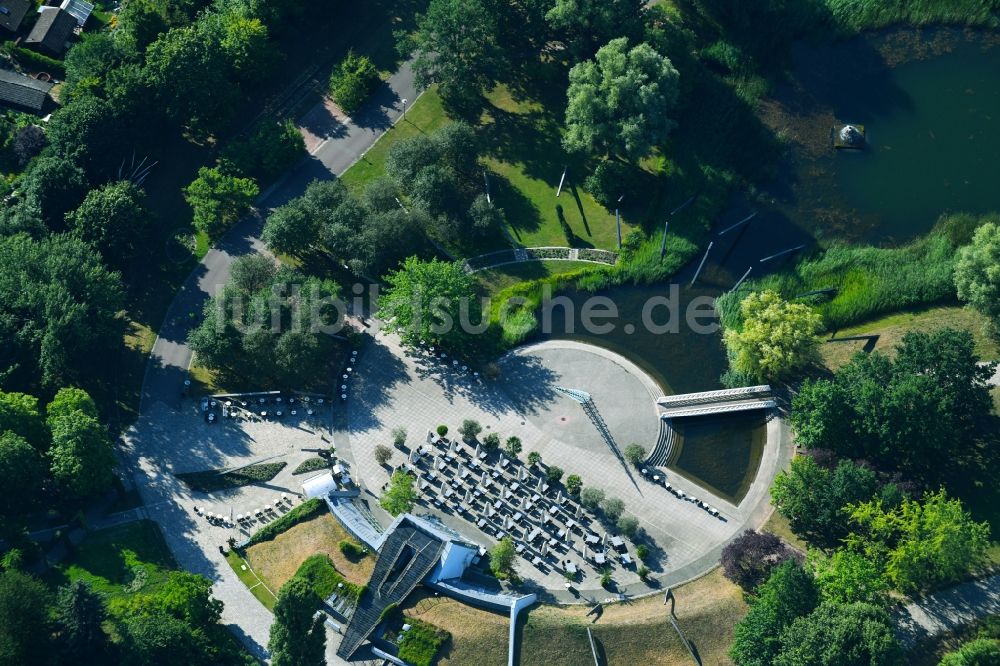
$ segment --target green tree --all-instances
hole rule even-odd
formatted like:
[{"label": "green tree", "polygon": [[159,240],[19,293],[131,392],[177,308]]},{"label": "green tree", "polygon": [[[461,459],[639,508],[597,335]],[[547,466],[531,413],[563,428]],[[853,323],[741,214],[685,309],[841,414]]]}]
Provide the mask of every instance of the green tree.
[{"label": "green tree", "polygon": [[499,434],[495,432],[490,432],[483,438],[482,445],[484,450],[491,452],[499,450],[501,443],[501,439]]},{"label": "green tree", "polygon": [[[575,495],[579,493],[582,487],[582,480],[580,476],[575,474],[571,474],[567,476],[565,484],[567,490],[570,494]],[[531,454],[529,454],[529,461],[530,463]]]},{"label": "green tree", "polygon": [[859,602],[884,607],[889,603],[888,595],[889,583],[878,563],[855,552],[847,549],[837,549],[829,558],[816,551],[810,551],[810,559],[823,600],[843,604]]},{"label": "green tree", "polygon": [[4,666],[20,666],[24,664],[48,664],[51,651],[49,609],[51,595],[47,587],[34,578],[17,571],[7,570],[0,573],[0,663]]},{"label": "green tree", "polygon": [[405,188],[409,186],[421,170],[437,163],[442,159],[439,144],[424,133],[398,140],[390,146],[385,165],[386,174],[396,182],[398,186]]},{"label": "green tree", "polygon": [[878,487],[874,471],[857,465],[847,460],[841,460],[834,470],[823,469],[809,456],[800,456],[793,459],[789,470],[780,472],[774,480],[771,490],[772,502],[788,520],[792,529],[795,533],[826,545],[834,545],[847,535],[849,528],[849,520],[845,510],[848,505],[869,501],[875,494]]},{"label": "green tree", "polygon": [[434,83],[439,84],[442,95],[448,100],[467,100],[470,95],[478,96],[484,88],[491,87],[505,66],[504,50],[497,41],[498,29],[494,15],[481,0],[431,0],[426,12],[418,18],[418,29],[416,35],[416,55],[413,66],[418,87],[426,87]]},{"label": "green tree", "polygon": [[624,449],[623,454],[626,460],[635,466],[640,465],[646,457],[646,452],[645,448],[638,444],[634,443],[630,444]]},{"label": "green tree", "polygon": [[379,299],[379,316],[386,324],[386,330],[398,333],[405,344],[415,346],[422,341],[454,349],[465,349],[470,345],[469,334],[462,322],[479,325],[481,304],[475,296],[477,284],[458,262],[444,262],[434,259],[429,262],[410,257],[404,263],[402,267],[386,276],[388,286]]},{"label": "green tree", "polygon": [[77,237],[98,250],[109,264],[123,268],[132,259],[139,248],[148,215],[145,209],[143,192],[128,181],[117,181],[90,191],[77,209],[67,215],[67,223]]},{"label": "green tree", "polygon": [[0,499],[0,512],[6,517],[21,517],[38,496],[46,476],[46,469],[39,452],[22,437],[12,431],[1,431],[0,436],[0,483],[5,490]]},{"label": "green tree", "polygon": [[759,587],[757,597],[751,600],[749,612],[736,626],[734,638],[729,655],[738,666],[770,666],[781,649],[780,639],[782,632],[798,618],[809,615],[819,603],[819,595],[813,577],[792,561],[787,561],[774,569],[770,577]]},{"label": "green tree", "polygon": [[217,238],[250,209],[254,200],[259,193],[259,189],[252,179],[238,177],[224,173],[217,167],[200,167],[198,173],[198,177],[184,189],[185,199],[194,211],[194,226],[212,238]]},{"label": "green tree", "polygon": [[851,548],[883,566],[887,577],[896,589],[908,593],[935,588],[958,581],[972,568],[981,564],[989,544],[990,529],[987,522],[974,522],[959,499],[950,499],[942,488],[939,492],[926,494],[921,501],[906,499],[897,507],[887,510],[879,499],[850,507],[850,518],[856,529],[846,540]]},{"label": "green tree", "polygon": [[[536,451],[533,451],[528,454],[527,459],[528,464],[532,466],[536,466],[540,463],[542,459],[541,454]],[[567,487],[569,486],[570,480],[568,477],[567,482]],[[570,475],[571,477],[576,475]]]},{"label": "green tree", "polygon": [[394,516],[410,511],[419,496],[414,487],[414,477],[404,471],[397,471],[393,474],[387,487],[380,498],[380,506]]},{"label": "green tree", "polygon": [[478,171],[479,167],[478,161],[479,141],[472,126],[458,119],[438,129],[429,137],[432,143],[440,157],[441,162],[458,173],[466,176],[479,175]]},{"label": "green tree", "polygon": [[465,419],[459,429],[459,434],[467,441],[474,441],[482,431],[483,429],[481,425],[478,421],[471,419]]},{"label": "green tree", "polygon": [[242,296],[250,296],[270,287],[277,274],[277,266],[273,260],[261,254],[251,254],[242,256],[236,259],[231,266],[228,287],[234,289],[236,293]]},{"label": "green tree", "polygon": [[219,14],[221,25],[218,29],[222,34],[220,45],[223,54],[236,80],[247,83],[266,79],[276,64],[278,54],[269,41],[268,28],[259,18],[242,16],[236,12],[227,12]]},{"label": "green tree", "polygon": [[605,497],[604,491],[601,488],[587,487],[582,489],[580,496],[580,503],[586,508],[592,511],[597,509],[603,501]]},{"label": "green tree", "polygon": [[971,244],[960,249],[955,269],[955,280],[959,298],[967,302],[984,315],[988,320],[990,333],[995,339],[1000,339],[1000,224],[989,222],[979,227],[974,234]]},{"label": "green tree", "polygon": [[663,143],[676,123],[667,115],[677,102],[679,75],[670,60],[645,43],[629,48],[628,38],[612,39],[598,51],[594,60],[579,63],[570,70],[566,114],[566,131],[562,143],[568,151],[620,155],[635,160],[649,155],[653,148]]},{"label": "green tree", "polygon": [[321,601],[307,581],[298,577],[293,577],[280,590],[274,610],[274,621],[272,625],[268,647],[272,654],[272,663],[276,666],[325,666],[325,632],[323,616],[315,616],[320,607]]},{"label": "green tree", "polygon": [[471,231],[476,234],[483,235],[497,231],[502,227],[505,221],[505,217],[502,209],[491,203],[485,194],[480,194],[473,201],[468,212],[468,216],[471,223]]},{"label": "green tree", "polygon": [[0,375],[8,386],[40,386],[51,389],[68,384],[85,375],[90,376],[101,368],[112,351],[116,353],[124,332],[123,320],[119,317],[124,301],[120,276],[105,269],[92,249],[77,239],[65,234],[55,234],[38,241],[22,234],[0,238],[0,335],[6,346],[0,366]]},{"label": "green tree", "polygon": [[263,182],[269,181],[295,165],[306,153],[303,136],[291,120],[287,119],[279,122],[266,121],[259,123],[253,133],[247,138],[230,142],[223,151],[219,161],[227,172],[247,174]]},{"label": "green tree", "polygon": [[557,466],[551,465],[546,469],[545,474],[547,481],[551,484],[558,483],[561,479],[564,473],[562,468]]},{"label": "green tree", "polygon": [[330,79],[330,87],[334,100],[346,114],[351,114],[358,110],[380,82],[378,70],[369,58],[364,55],[358,56],[353,51],[349,51],[345,57],[334,70]]},{"label": "green tree", "polygon": [[792,399],[792,406],[789,422],[795,434],[796,442],[805,448],[828,448],[837,443],[850,441],[853,434],[851,426],[852,412],[848,392],[850,387],[844,387],[838,382],[823,380],[806,379]]},{"label": "green tree", "polygon": [[620,498],[610,497],[604,500],[601,504],[601,510],[605,517],[612,522],[617,520],[623,513],[625,508],[625,504]]},{"label": "green tree", "polygon": [[104,631],[102,625],[106,618],[106,611],[103,597],[97,593],[85,581],[77,580],[59,588],[56,601],[56,612],[59,630],[58,642],[62,650],[67,654],[77,658],[92,659],[103,652],[109,644],[108,637]]},{"label": "green tree", "polygon": [[273,210],[265,223],[262,238],[273,252],[297,255],[305,252],[320,241],[321,229],[332,211],[341,205],[347,197],[347,190],[339,180],[324,181],[314,180],[307,188],[303,195]]},{"label": "green tree", "polygon": [[388,447],[384,445],[376,445],[373,452],[374,459],[380,466],[384,466],[391,460],[392,454],[392,450]]},{"label": "green tree", "polygon": [[0,391],[0,431],[9,432],[23,438],[38,449],[44,449],[47,445],[47,435],[45,422],[41,415],[38,399],[32,395],[16,392],[6,392]]},{"label": "green tree", "polygon": [[938,666],[994,666],[1000,663],[1000,640],[986,637],[975,639],[964,644],[957,650],[949,652],[943,656]]},{"label": "green tree", "polygon": [[589,57],[602,44],[613,38],[623,36],[635,36],[641,32],[644,3],[640,0],[555,0],[545,16],[546,20],[553,31],[560,39],[568,44],[575,55],[582,58]]},{"label": "green tree", "polygon": [[639,533],[640,527],[639,521],[636,517],[629,515],[623,515],[617,519],[616,525],[617,529],[628,538],[634,538]]},{"label": "green tree", "polygon": [[511,435],[506,441],[504,447],[505,453],[512,458],[516,458],[521,452],[523,447],[520,438]]},{"label": "green tree", "polygon": [[64,219],[67,213],[79,205],[88,192],[88,183],[86,174],[77,164],[70,160],[53,155],[43,155],[36,159],[22,177],[20,189],[24,197],[36,201],[40,207],[43,219],[49,228],[58,231],[64,230]]},{"label": "green tree", "polygon": [[107,431],[95,418],[81,411],[76,411],[52,420],[52,444],[48,453],[51,463],[51,472],[54,479],[71,494],[78,498],[90,497],[109,488],[113,478],[112,471],[116,463]]},{"label": "green tree", "polygon": [[744,322],[742,330],[727,329],[724,338],[732,370],[758,381],[770,381],[785,377],[817,360],[817,342],[815,336],[821,327],[822,319],[806,305],[784,301],[775,291],[767,291],[750,293],[741,303],[740,307]]},{"label": "green tree", "polygon": [[210,642],[204,632],[195,629],[181,620],[161,612],[144,612],[128,615],[118,624],[121,637],[121,665],[126,666],[155,666],[166,663],[181,663],[193,666],[209,666],[217,662],[212,653]]},{"label": "green tree", "polygon": [[492,571],[497,578],[505,579],[511,577],[515,572],[515,568],[516,554],[513,540],[510,536],[505,536],[490,550],[490,566]]},{"label": "green tree", "polygon": [[840,604],[827,602],[822,604],[809,615],[795,619],[781,635],[779,652],[773,662],[774,666],[891,666],[902,663],[902,650],[895,636],[892,622],[884,609],[864,603]]}]

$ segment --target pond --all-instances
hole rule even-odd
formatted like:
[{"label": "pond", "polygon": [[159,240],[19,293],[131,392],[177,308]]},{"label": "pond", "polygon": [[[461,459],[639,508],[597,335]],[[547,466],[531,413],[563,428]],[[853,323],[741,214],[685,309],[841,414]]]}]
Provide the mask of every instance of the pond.
[{"label": "pond", "polygon": [[[868,35],[829,47],[800,47],[796,52],[792,80],[763,105],[765,121],[791,145],[789,164],[779,185],[771,189],[777,205],[794,222],[821,242],[835,239],[880,244],[899,244],[929,231],[942,213],[950,211],[981,213],[1000,208],[996,160],[1000,150],[1000,36],[995,33],[940,29],[919,31],[904,30]],[[863,151],[835,150],[830,146],[830,129],[845,123],[865,125],[867,145]]]},{"label": "pond", "polygon": [[[611,349],[639,365],[660,385],[665,395],[722,388],[719,379],[728,366],[718,332],[699,332],[687,325],[687,314],[700,302],[706,304],[719,293],[716,288],[684,285],[649,285],[611,288],[594,294],[579,292],[566,294],[568,300],[551,309],[551,334],[547,337],[579,340]],[[676,424],[678,436],[668,468],[693,480],[726,499],[738,504],[755,476],[761,457],[765,436],[763,412],[679,419]],[[606,321],[614,327],[604,334],[583,330],[581,313],[588,300],[594,296],[606,298],[617,310],[617,318]],[[652,311],[651,321],[656,325],[667,326],[671,317],[680,317],[676,332],[658,332],[644,324],[643,310],[652,302],[663,303]]]}]

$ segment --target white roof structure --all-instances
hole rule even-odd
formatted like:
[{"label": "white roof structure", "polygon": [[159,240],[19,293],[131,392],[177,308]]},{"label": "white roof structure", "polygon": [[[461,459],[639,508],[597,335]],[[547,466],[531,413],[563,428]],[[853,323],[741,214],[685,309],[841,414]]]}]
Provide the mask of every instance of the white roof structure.
[{"label": "white roof structure", "polygon": [[78,27],[82,28],[94,9],[94,5],[84,0],[63,0],[60,8],[67,12],[76,20]]},{"label": "white roof structure", "polygon": [[302,485],[303,491],[306,496],[310,498],[320,497],[325,498],[333,491],[337,489],[337,484],[331,472],[327,471],[322,474],[312,477],[304,481]]}]

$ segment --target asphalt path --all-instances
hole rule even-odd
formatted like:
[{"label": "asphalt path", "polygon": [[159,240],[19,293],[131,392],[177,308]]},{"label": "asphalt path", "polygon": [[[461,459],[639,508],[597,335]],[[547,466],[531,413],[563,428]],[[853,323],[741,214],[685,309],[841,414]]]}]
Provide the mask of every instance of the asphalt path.
[{"label": "asphalt path", "polygon": [[207,299],[218,292],[227,281],[232,263],[238,257],[255,252],[267,252],[260,239],[264,212],[302,194],[310,182],[341,174],[362,157],[369,148],[401,118],[404,99],[411,103],[418,96],[412,70],[407,60],[354,118],[335,116],[318,107],[306,115],[314,126],[305,126],[306,131],[323,138],[310,156],[304,159],[290,172],[262,194],[257,203],[257,214],[246,217],[230,230],[203,258],[187,278],[169,307],[149,357],[141,393],[140,414],[158,400],[173,406],[178,403],[192,356],[186,341],[189,331],[200,321],[200,314]]}]

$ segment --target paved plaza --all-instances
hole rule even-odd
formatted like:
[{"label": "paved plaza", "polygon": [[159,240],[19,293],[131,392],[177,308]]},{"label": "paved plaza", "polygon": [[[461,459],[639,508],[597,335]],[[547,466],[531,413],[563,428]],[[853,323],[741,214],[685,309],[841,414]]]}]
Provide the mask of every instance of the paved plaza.
[{"label": "paved plaza", "polygon": [[[407,450],[419,447],[440,423],[448,426],[453,437],[464,419],[476,419],[484,428],[480,438],[493,431],[505,439],[513,434],[523,441],[522,461],[531,450],[542,454],[542,467],[553,465],[582,477],[584,486],[593,486],[625,501],[626,513],[636,516],[653,544],[652,576],[669,585],[704,572],[716,563],[721,546],[739,530],[762,524],[770,513],[768,487],[775,473],[792,453],[781,419],[770,419],[767,426],[768,440],[755,482],[737,506],[679,476],[668,475],[669,484],[719,510],[720,517],[710,516],[706,510],[643,478],[633,467],[624,464],[600,430],[605,427],[619,451],[634,442],[651,450],[661,429],[654,402],[662,393],[654,381],[634,363],[606,349],[571,341],[549,341],[520,348],[499,360],[500,375],[492,381],[476,376],[472,370],[428,350],[405,353],[395,335],[378,333],[362,353],[345,420],[340,419],[335,436],[341,451],[349,449],[358,480],[371,496],[378,495],[394,467],[407,463],[408,453],[396,450],[388,466],[380,466],[373,457],[375,445],[392,445],[391,429],[402,426],[408,431]],[[568,534],[563,545],[542,568],[530,564],[539,550],[527,548],[517,570],[529,585],[564,596],[565,580],[558,565],[567,558],[582,570],[577,587],[583,595],[600,589],[597,567],[587,561],[583,548],[584,534],[616,533],[594,520]],[[477,525],[487,510],[477,498],[475,511],[462,515],[449,503],[436,504],[444,488],[432,482],[423,491],[424,500],[416,511],[432,513],[480,544],[490,547],[498,540],[493,517],[480,529]],[[615,582],[632,593],[646,590],[634,566],[613,568]],[[581,404],[559,389],[570,389],[591,394],[598,418],[590,418]],[[497,482],[509,486],[519,478],[515,462]],[[523,517],[524,530],[514,529],[512,535],[523,542],[535,523]],[[513,514],[534,491],[524,498],[513,495],[506,514]],[[556,527],[561,529],[576,510],[571,500]],[[445,450],[429,447],[428,462],[435,456],[442,465]],[[457,459],[444,473],[459,472],[463,461]],[[424,474],[435,463],[427,462],[417,469]],[[475,485],[457,487],[462,496]],[[483,462],[492,469],[497,455]],[[470,470],[481,477],[481,468]]]}]

